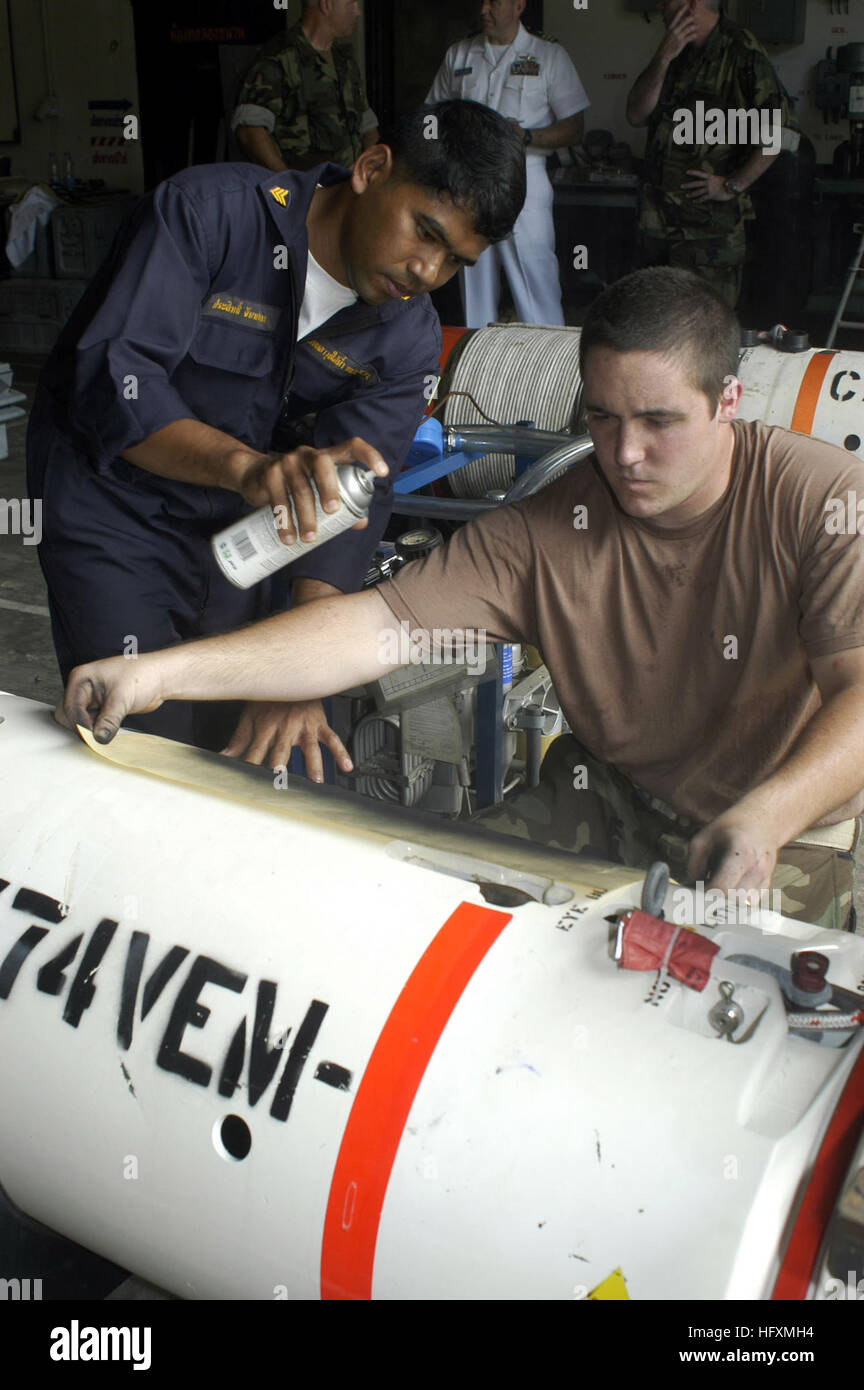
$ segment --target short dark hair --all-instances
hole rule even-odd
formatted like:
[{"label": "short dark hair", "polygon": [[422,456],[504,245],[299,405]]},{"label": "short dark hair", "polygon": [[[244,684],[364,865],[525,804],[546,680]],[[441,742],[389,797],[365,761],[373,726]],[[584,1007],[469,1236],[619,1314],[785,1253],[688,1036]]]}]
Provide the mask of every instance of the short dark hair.
[{"label": "short dark hair", "polygon": [[600,346],[622,353],[645,351],[682,359],[692,386],[706,395],[713,413],[721,397],[727,377],[737,375],[742,330],[734,313],[705,282],[689,271],[668,267],[652,267],[635,271],[608,287],[590,306],[582,332],[580,346],[580,368],[583,373],[589,351]]},{"label": "short dark hair", "polygon": [[447,100],[408,112],[381,132],[380,141],[392,149],[396,176],[437,193],[448,195],[456,205],[472,211],[476,233],[495,243],[509,234],[524,203],[526,187],[524,144],[519,129],[489,108],[473,101]]}]

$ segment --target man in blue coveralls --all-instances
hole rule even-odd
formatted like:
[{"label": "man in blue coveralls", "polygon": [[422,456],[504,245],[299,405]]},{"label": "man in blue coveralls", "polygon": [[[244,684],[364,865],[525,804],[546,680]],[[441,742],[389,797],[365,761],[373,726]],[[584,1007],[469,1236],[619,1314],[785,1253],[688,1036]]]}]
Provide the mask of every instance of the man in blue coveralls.
[{"label": "man in blue coveralls", "polygon": [[[38,552],[48,587],[55,646],[64,681],[75,666],[106,656],[155,650],[198,636],[225,632],[286,607],[359,588],[392,509],[392,480],[403,462],[438,370],[440,327],[427,295],[510,231],[525,198],[522,137],[502,116],[471,102],[446,101],[407,116],[358,158],[350,172],[328,163],[304,173],[233,164],[192,168],[169,179],[141,201],[66,327],[41,376],[28,431],[29,493],[43,499],[43,539]],[[302,539],[314,535],[313,479],[325,511],[338,506],[335,465],[355,460],[378,475],[368,526],[344,532],[247,592],[233,587],[214,563],[209,538],[251,508],[294,502]],[[293,745],[302,748],[309,776],[322,780],[321,742],[348,771],[352,763],[316,700],[299,704],[207,705],[173,701],[133,722],[143,730],[276,766],[286,763]]]}]

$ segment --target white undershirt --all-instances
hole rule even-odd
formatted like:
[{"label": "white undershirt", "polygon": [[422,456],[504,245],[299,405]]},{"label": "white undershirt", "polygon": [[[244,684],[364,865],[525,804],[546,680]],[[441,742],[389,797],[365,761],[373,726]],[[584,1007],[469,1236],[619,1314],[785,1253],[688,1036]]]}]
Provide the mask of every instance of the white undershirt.
[{"label": "white undershirt", "polygon": [[508,45],[493,45],[487,38],[485,42],[486,53],[493,69],[497,69],[498,65],[511,54],[516,40],[516,36]]},{"label": "white undershirt", "polygon": [[298,330],[298,339],[302,339],[344,307],[353,304],[358,297],[350,288],[343,285],[322,268],[310,252],[308,256],[304,295],[300,311]]}]

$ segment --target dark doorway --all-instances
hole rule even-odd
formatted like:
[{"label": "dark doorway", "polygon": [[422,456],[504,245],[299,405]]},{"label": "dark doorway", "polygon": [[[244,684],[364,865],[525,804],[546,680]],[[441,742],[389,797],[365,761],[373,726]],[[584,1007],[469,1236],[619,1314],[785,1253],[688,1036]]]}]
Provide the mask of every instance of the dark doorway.
[{"label": "dark doorway", "polygon": [[146,185],[150,187],[188,165],[212,162],[221,156],[224,145],[225,98],[220,67],[220,47],[244,47],[250,63],[259,46],[285,25],[285,11],[274,9],[273,0],[132,0],[133,6],[140,104],[142,149]]},{"label": "dark doorway", "polygon": [[[366,82],[370,104],[383,126],[400,112],[422,104],[449,45],[476,29],[479,5],[466,4],[464,0],[439,0],[435,5],[407,6],[399,0],[367,0],[364,7],[366,44]],[[530,30],[542,28],[542,0],[528,0],[521,21]]]}]

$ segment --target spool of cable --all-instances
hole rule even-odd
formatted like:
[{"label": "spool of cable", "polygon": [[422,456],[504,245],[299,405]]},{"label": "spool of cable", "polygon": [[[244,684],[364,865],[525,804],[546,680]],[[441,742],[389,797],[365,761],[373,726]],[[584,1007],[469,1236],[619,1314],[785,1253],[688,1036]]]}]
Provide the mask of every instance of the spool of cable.
[{"label": "spool of cable", "polygon": [[[581,433],[582,385],[578,361],[581,329],[518,324],[496,324],[474,332],[468,339],[460,341],[458,358],[448,365],[441,393],[469,392],[481,409],[477,410],[465,395],[455,395],[444,407],[444,425],[483,424],[483,412],[497,422],[506,424],[529,418],[538,428]],[[488,491],[510,488],[515,478],[515,460],[511,454],[490,453],[449,475],[453,494],[460,497],[484,497]]]}]

